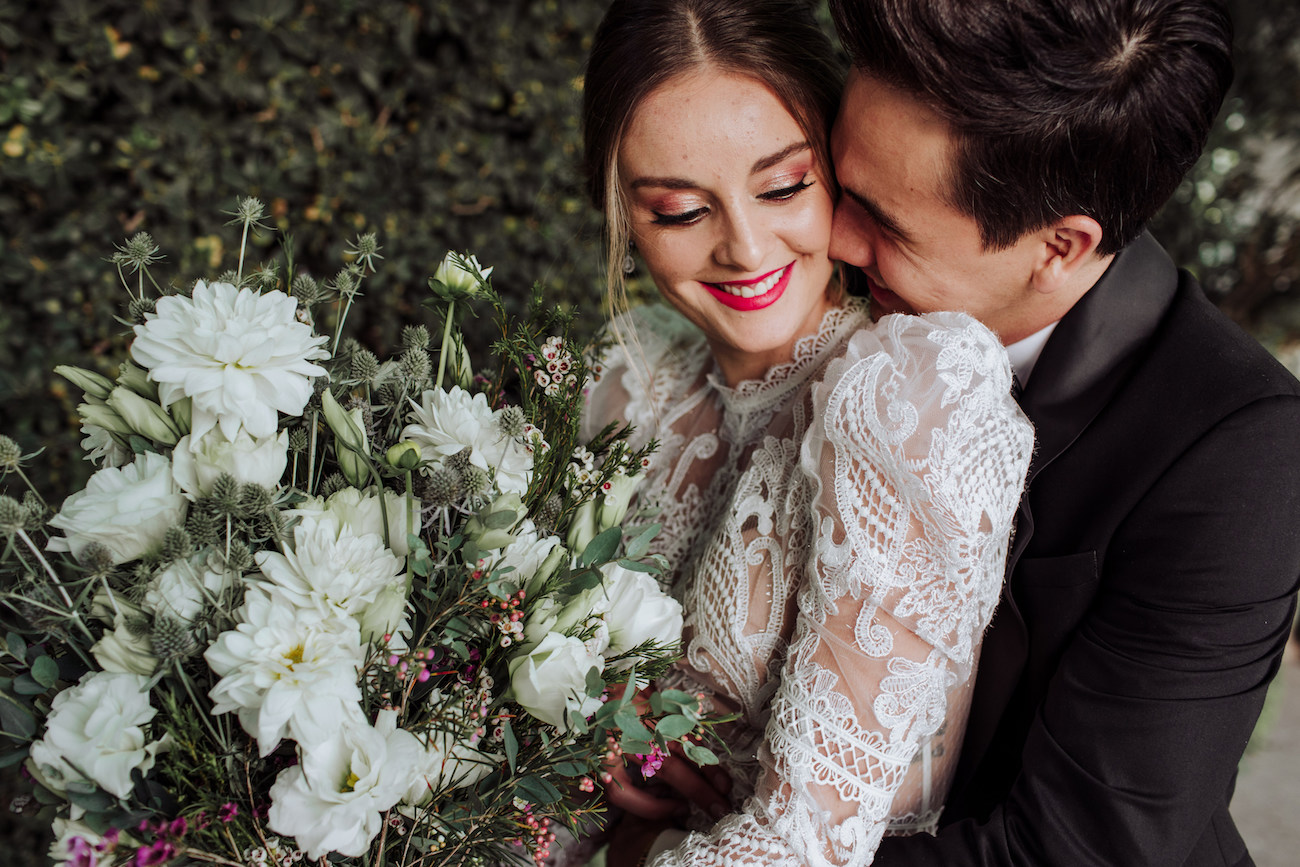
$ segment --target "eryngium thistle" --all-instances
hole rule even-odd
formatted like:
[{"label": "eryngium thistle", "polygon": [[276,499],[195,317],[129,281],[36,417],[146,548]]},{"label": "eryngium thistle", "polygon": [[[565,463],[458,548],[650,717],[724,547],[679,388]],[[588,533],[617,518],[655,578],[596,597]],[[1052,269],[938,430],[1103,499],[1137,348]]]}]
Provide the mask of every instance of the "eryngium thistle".
[{"label": "eryngium thistle", "polygon": [[490,483],[490,478],[486,470],[470,464],[461,475],[461,482],[466,493],[472,497],[480,495],[486,492]]},{"label": "eryngium thistle", "polygon": [[213,484],[210,499],[214,507],[220,514],[233,515],[240,511],[240,484],[234,476],[228,473],[221,473]]},{"label": "eryngium thistle", "polygon": [[8,436],[0,435],[0,472],[9,472],[18,468],[22,453],[18,444]]},{"label": "eryngium thistle", "polygon": [[500,428],[505,435],[515,438],[521,437],[524,433],[525,417],[522,409],[514,404],[503,409],[498,417],[498,423]]},{"label": "eryngium thistle", "polygon": [[186,528],[195,544],[201,547],[216,544],[224,531],[225,522],[209,509],[197,507],[191,509],[186,520]]},{"label": "eryngium thistle", "polygon": [[378,358],[374,353],[368,350],[363,350],[352,356],[350,367],[351,377],[359,381],[366,382],[372,381],[378,373],[380,365]]},{"label": "eryngium thistle", "polygon": [[324,478],[321,483],[319,495],[323,498],[327,498],[348,486],[346,479],[339,473],[335,472]]},{"label": "eryngium thistle", "polygon": [[442,465],[447,468],[459,474],[464,473],[470,465],[470,460],[472,451],[468,446],[459,452],[445,458]]},{"label": "eryngium thistle", "polygon": [[155,619],[149,637],[155,654],[163,661],[188,657],[198,649],[198,645],[188,625],[165,615],[157,615]]},{"label": "eryngium thistle", "polygon": [[155,312],[156,308],[156,300],[150,296],[138,299],[132,299],[128,306],[128,317],[133,323],[142,324],[146,321],[146,315]]},{"label": "eryngium thistle", "polygon": [[460,472],[442,466],[425,475],[420,475],[415,485],[415,491],[424,503],[437,508],[449,507],[460,500],[463,490]]},{"label": "eryngium thistle", "polygon": [[0,496],[0,535],[10,537],[25,529],[28,513],[18,501],[8,496]]},{"label": "eryngium thistle", "polygon": [[228,554],[225,558],[225,564],[231,571],[241,574],[252,569],[254,562],[253,554],[246,544],[238,540],[230,542]]},{"label": "eryngium thistle", "polygon": [[81,560],[84,566],[89,570],[92,575],[99,576],[109,574],[114,568],[114,562],[112,553],[108,547],[100,542],[91,542],[82,549]]},{"label": "eryngium thistle", "polygon": [[559,519],[563,506],[563,498],[557,494],[551,494],[542,505],[535,520],[536,526],[540,535],[548,535],[553,532]]},{"label": "eryngium thistle", "polygon": [[307,273],[299,272],[293,279],[290,294],[298,301],[299,306],[310,308],[320,301],[323,293],[319,283]]},{"label": "eryngium thistle", "polygon": [[267,488],[255,483],[245,483],[240,490],[240,503],[241,509],[245,515],[250,517],[259,515],[267,510],[271,506],[273,499],[271,492]]},{"label": "eryngium thistle", "polygon": [[39,530],[48,518],[50,511],[49,507],[39,498],[34,491],[29,490],[24,493],[23,506],[28,515],[26,528],[29,533]]},{"label": "eryngium thistle", "polygon": [[174,526],[167,529],[165,533],[159,556],[162,563],[171,563],[177,560],[188,558],[192,555],[194,550],[193,543],[190,533],[183,527]]},{"label": "eryngium thistle", "polygon": [[309,445],[309,437],[307,431],[300,427],[295,427],[290,432],[288,440],[289,451],[294,454],[300,454],[306,451]]},{"label": "eryngium thistle", "polygon": [[401,343],[403,350],[413,350],[427,351],[431,340],[430,332],[424,325],[408,325],[403,328],[401,336]]},{"label": "eryngium thistle", "polygon": [[427,351],[420,349],[410,349],[403,353],[399,361],[400,370],[404,381],[420,387],[429,381],[432,371],[431,361]]}]

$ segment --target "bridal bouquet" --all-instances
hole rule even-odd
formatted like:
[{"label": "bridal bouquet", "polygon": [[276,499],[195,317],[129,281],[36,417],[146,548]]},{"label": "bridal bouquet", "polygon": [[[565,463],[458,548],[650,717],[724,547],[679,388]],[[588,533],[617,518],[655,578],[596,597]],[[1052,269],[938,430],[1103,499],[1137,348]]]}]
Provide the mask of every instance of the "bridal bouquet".
[{"label": "bridal bouquet", "polygon": [[[151,273],[158,251],[145,234],[131,239],[113,257],[131,299],[123,319],[135,335],[116,379],[68,366],[56,371],[83,390],[82,442],[98,471],[54,513],[33,490],[0,498],[0,764],[22,763],[57,837],[51,856],[76,865],[279,864],[419,865],[545,861],[557,823],[575,829],[598,814],[602,764],[625,751],[645,756],[647,770],[675,743],[697,762],[713,762],[697,697],[667,690],[638,708],[635,689],[671,665],[681,636],[681,607],[661,591],[648,545],[657,526],[632,526],[628,500],[651,456],[612,426],[590,443],[577,438],[587,364],[566,338],[566,322],[535,298],[529,319],[511,324],[474,256],[449,254],[428,284],[439,327],[407,326],[398,355],[385,361],[341,333],[345,319],[381,255],[372,235],[359,237],[339,275],[323,283],[296,269],[288,242],[283,262],[244,273],[244,241],[261,216],[261,204],[245,198],[235,219],[243,231],[238,269],[180,289],[160,286]],[[495,370],[474,372],[457,321],[474,304],[489,304],[500,327]],[[0,435],[0,472],[22,482],[29,455]],[[321,311],[334,313],[331,335],[314,328]]]}]

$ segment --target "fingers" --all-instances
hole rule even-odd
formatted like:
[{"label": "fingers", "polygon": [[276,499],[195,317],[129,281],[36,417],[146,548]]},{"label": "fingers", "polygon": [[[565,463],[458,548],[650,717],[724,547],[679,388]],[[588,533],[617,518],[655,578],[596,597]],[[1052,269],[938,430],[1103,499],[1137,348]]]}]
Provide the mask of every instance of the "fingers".
[{"label": "fingers", "polygon": [[671,817],[684,806],[684,802],[676,798],[666,798],[658,797],[632,784],[630,775],[622,763],[606,765],[611,778],[605,785],[605,793],[609,802],[631,814],[648,820],[662,820]]},{"label": "fingers", "polygon": [[715,818],[719,818],[731,811],[726,794],[730,787],[729,778],[723,786],[717,785],[694,765],[675,756],[667,756],[654,776],[656,780],[662,781],[688,801],[696,804],[708,814]]}]

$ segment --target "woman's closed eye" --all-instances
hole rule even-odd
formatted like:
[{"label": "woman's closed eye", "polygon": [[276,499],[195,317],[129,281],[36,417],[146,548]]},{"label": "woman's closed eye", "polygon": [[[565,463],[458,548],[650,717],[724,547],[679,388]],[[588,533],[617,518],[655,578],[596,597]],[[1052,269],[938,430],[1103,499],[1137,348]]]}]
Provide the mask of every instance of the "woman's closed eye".
[{"label": "woman's closed eye", "polygon": [[681,226],[690,225],[702,219],[708,212],[708,208],[702,207],[683,212],[666,214],[653,210],[654,217],[652,221],[656,225],[675,226]]},{"label": "woman's closed eye", "polygon": [[806,175],[793,185],[765,192],[759,195],[759,198],[765,201],[786,201],[793,198],[801,192],[813,185],[813,181],[809,180]]}]

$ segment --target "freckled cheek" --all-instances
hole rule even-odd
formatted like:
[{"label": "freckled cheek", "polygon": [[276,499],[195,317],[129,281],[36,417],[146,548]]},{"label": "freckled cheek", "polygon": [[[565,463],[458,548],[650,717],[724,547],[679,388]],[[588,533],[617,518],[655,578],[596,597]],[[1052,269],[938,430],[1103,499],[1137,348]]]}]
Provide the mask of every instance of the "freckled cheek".
[{"label": "freckled cheek", "polygon": [[833,208],[827,202],[825,207],[809,207],[791,215],[785,224],[782,233],[793,250],[802,254],[825,254],[828,250],[831,232]]}]

